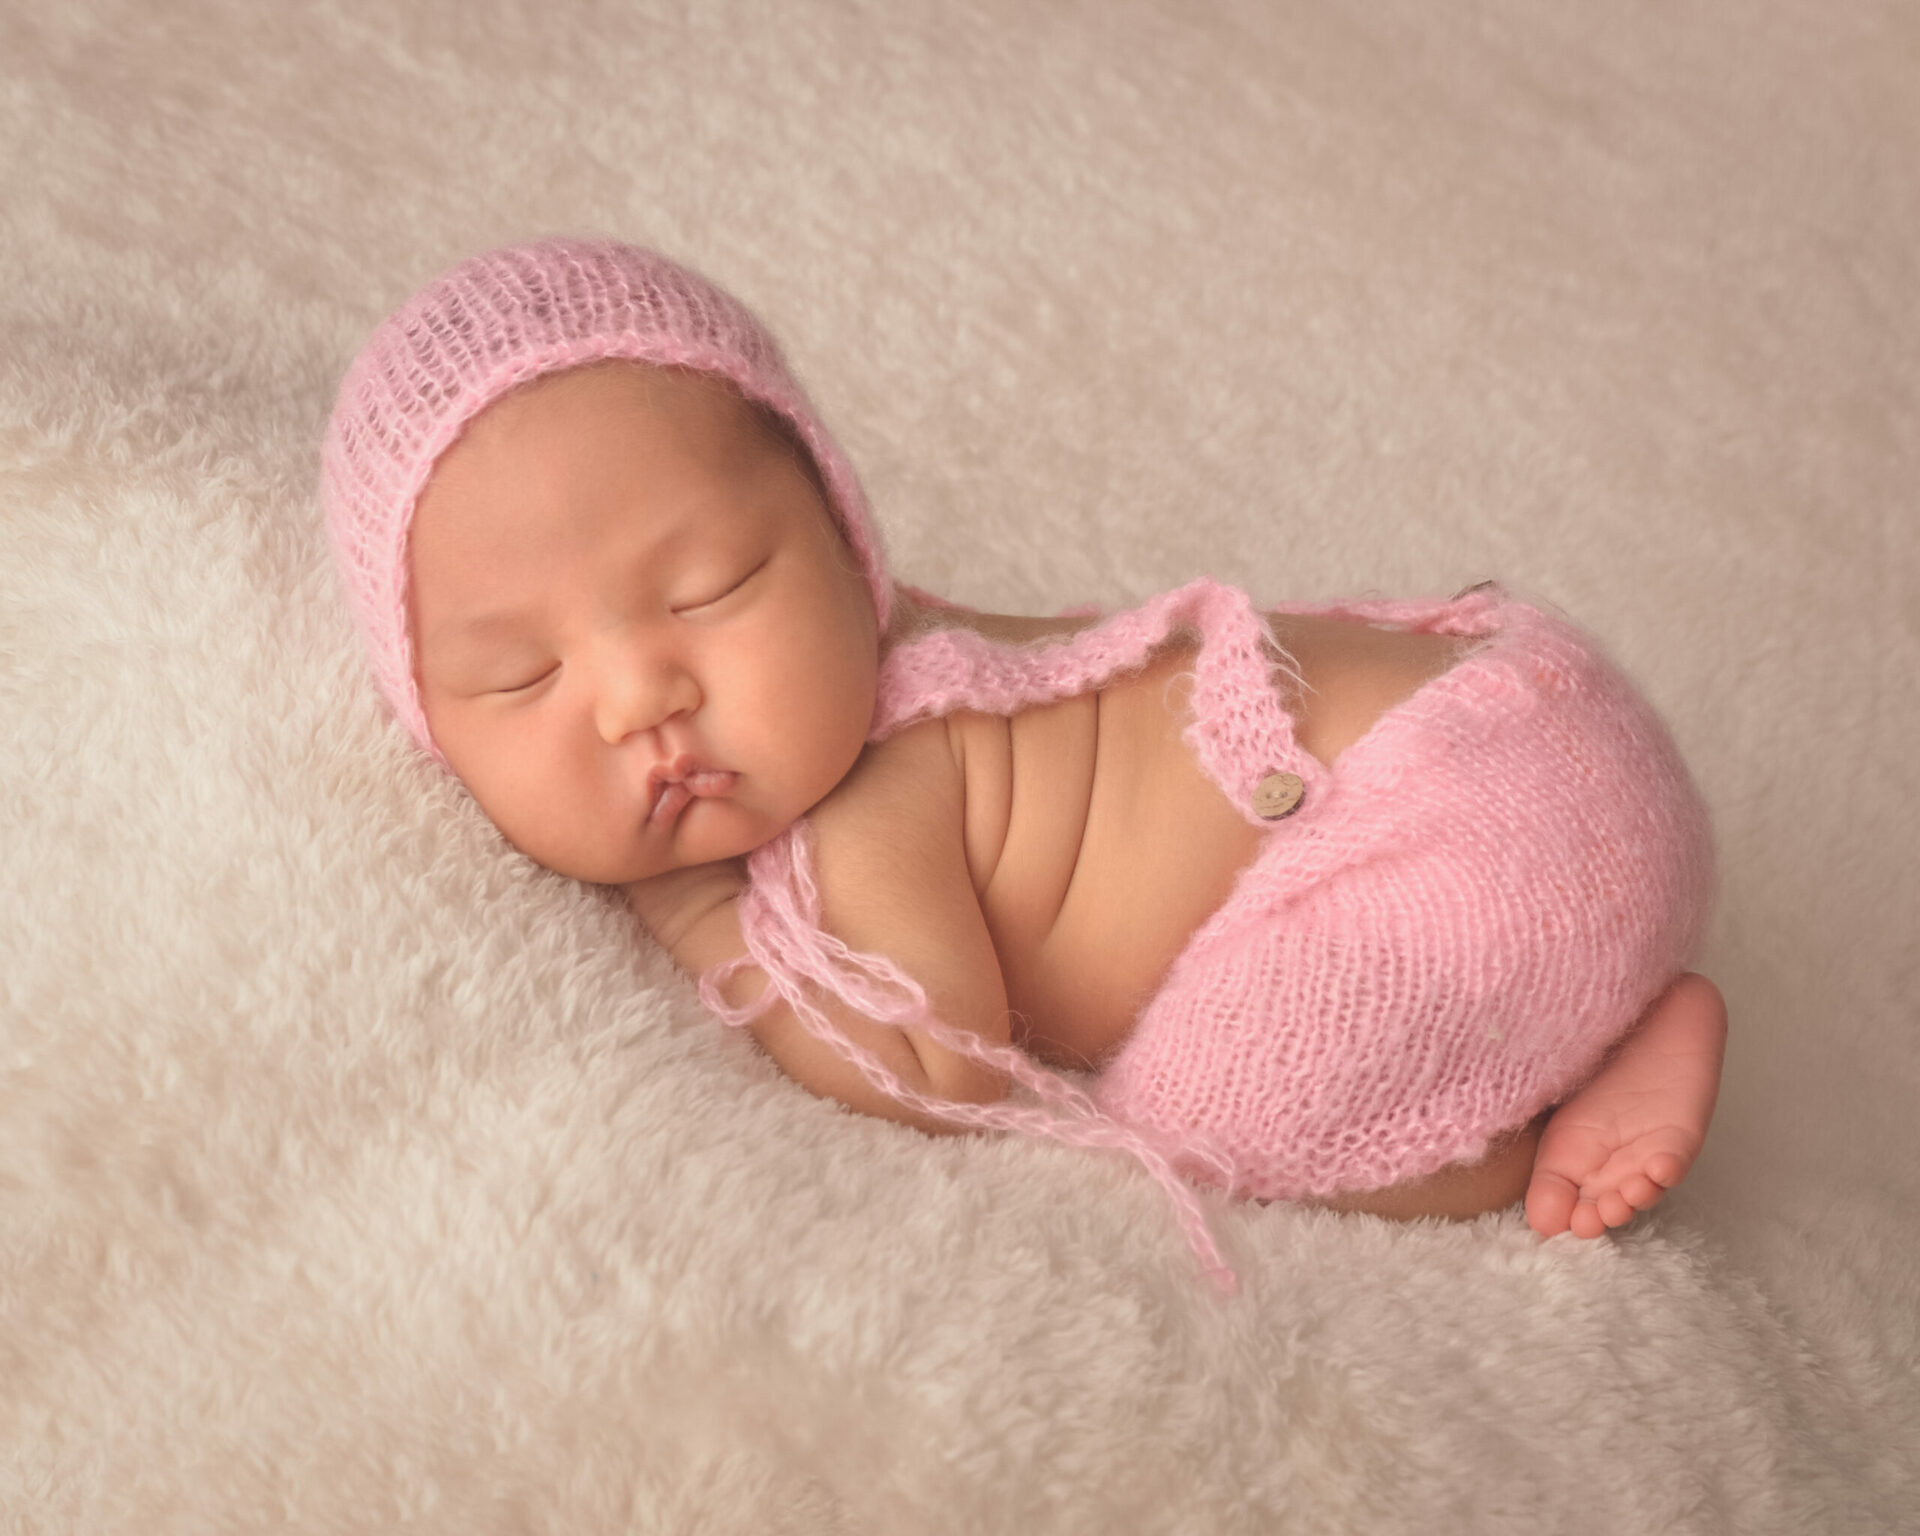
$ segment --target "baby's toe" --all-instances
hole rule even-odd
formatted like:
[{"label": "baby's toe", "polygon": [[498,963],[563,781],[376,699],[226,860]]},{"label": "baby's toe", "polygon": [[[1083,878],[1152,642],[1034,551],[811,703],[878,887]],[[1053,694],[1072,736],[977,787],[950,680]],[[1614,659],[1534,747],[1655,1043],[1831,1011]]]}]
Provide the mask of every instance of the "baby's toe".
[{"label": "baby's toe", "polygon": [[1662,1151],[1649,1160],[1646,1171],[1647,1178],[1664,1190],[1672,1187],[1680,1181],[1686,1172],[1686,1164],[1677,1154]]},{"label": "baby's toe", "polygon": [[1618,1190],[1605,1192],[1595,1199],[1596,1210],[1609,1228],[1623,1225],[1636,1214],[1632,1206]]},{"label": "baby's toe", "polygon": [[1543,1237],[1552,1237],[1568,1230],[1570,1217],[1578,1201],[1578,1187],[1561,1175],[1536,1169],[1525,1197],[1525,1212],[1530,1228]]},{"label": "baby's toe", "polygon": [[1628,1204],[1638,1211],[1645,1211],[1653,1207],[1663,1196],[1666,1190],[1656,1180],[1646,1175],[1634,1175],[1625,1181],[1621,1188],[1621,1194]]},{"label": "baby's toe", "polygon": [[1586,1239],[1596,1238],[1606,1232],[1608,1225],[1592,1201],[1582,1200],[1575,1206],[1569,1220],[1570,1227],[1576,1236]]}]

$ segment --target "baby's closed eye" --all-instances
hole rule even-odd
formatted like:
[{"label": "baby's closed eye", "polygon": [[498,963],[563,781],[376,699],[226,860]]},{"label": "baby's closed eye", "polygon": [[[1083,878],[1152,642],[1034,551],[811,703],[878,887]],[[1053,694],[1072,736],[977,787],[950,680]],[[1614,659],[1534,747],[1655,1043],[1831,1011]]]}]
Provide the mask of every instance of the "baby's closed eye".
[{"label": "baby's closed eye", "polygon": [[503,695],[525,694],[559,672],[559,664],[555,663],[523,681],[487,690],[489,693]]},{"label": "baby's closed eye", "polygon": [[706,588],[712,595],[697,598],[692,601],[675,605],[672,610],[677,616],[695,613],[711,608],[742,591],[755,576],[767,566],[769,560],[764,559],[755,562],[744,572],[730,579],[723,578],[715,591],[712,583]]}]

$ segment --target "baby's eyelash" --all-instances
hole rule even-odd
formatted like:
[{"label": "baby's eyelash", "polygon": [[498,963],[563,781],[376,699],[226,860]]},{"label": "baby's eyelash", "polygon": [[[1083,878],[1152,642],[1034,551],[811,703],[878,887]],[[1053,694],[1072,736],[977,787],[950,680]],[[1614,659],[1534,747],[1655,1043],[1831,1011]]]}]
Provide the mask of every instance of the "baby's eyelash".
[{"label": "baby's eyelash", "polygon": [[731,595],[742,587],[768,563],[763,560],[750,569],[723,591],[712,597],[693,604],[683,605],[673,611],[682,614],[696,611],[710,606]]},{"label": "baby's eyelash", "polygon": [[524,683],[493,690],[496,694],[513,694],[525,692],[536,686],[552,675],[557,667],[547,670],[535,677]]}]

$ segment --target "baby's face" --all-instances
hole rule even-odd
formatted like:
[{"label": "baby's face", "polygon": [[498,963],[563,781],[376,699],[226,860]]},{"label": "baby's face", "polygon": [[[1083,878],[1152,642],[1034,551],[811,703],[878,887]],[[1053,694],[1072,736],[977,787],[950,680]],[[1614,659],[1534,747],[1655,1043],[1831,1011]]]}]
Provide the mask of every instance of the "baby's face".
[{"label": "baby's face", "polygon": [[877,621],[866,580],[798,453],[723,384],[701,375],[614,361],[545,377],[494,402],[437,463],[411,526],[411,625],[425,717],[447,761],[510,842],[547,868],[581,879],[617,885],[741,854],[781,833],[836,786],[858,758],[872,720],[879,660]]}]

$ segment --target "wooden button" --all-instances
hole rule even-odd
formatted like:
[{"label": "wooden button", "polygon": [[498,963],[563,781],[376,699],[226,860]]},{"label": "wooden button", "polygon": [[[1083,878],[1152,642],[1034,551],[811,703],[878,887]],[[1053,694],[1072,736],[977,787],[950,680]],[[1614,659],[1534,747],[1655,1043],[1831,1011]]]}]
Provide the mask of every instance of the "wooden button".
[{"label": "wooden button", "polygon": [[1279,771],[1268,774],[1260,780],[1253,793],[1252,804],[1256,815],[1267,820],[1281,819],[1298,808],[1304,793],[1304,783],[1300,777],[1290,772]]}]

